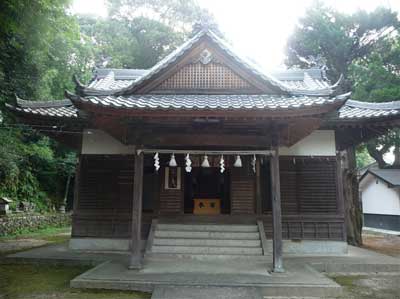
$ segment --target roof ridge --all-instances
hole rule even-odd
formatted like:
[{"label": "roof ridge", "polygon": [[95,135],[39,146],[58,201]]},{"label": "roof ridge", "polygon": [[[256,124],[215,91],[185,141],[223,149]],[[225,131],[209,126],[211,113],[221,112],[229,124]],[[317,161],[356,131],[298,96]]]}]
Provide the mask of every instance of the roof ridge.
[{"label": "roof ridge", "polygon": [[400,109],[400,100],[396,101],[384,102],[366,102],[353,100],[349,99],[346,103],[346,105],[351,107],[358,108],[368,109],[387,110]]},{"label": "roof ridge", "polygon": [[[298,88],[291,86],[280,80],[271,73],[265,71],[257,64],[235,50],[232,45],[218,35],[211,29],[207,27],[202,29],[165,57],[141,75],[127,86],[114,89],[100,89],[94,86],[83,86],[79,81],[75,79],[77,86],[76,91],[81,95],[126,95],[134,92],[154,76],[164,69],[168,68],[175,61],[184,55],[204,36],[208,37],[213,43],[230,57],[258,79],[265,89],[276,91],[283,94],[292,94],[316,96],[329,96],[333,94],[338,84],[320,87],[316,84],[313,85],[315,89],[305,88]],[[110,72],[114,71],[110,68]]]},{"label": "roof ridge", "polygon": [[68,99],[57,100],[41,101],[37,101],[25,100],[17,96],[16,99],[17,106],[24,108],[38,108],[45,107],[47,108],[52,107],[56,107],[71,106],[72,102]]}]

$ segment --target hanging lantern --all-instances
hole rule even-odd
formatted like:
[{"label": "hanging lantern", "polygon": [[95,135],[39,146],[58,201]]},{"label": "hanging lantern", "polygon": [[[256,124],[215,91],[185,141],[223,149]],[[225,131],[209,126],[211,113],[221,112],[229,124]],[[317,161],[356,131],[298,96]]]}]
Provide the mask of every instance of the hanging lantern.
[{"label": "hanging lantern", "polygon": [[203,161],[201,165],[201,167],[207,168],[211,167],[210,166],[207,155],[205,155]]},{"label": "hanging lantern", "polygon": [[253,155],[253,158],[251,163],[252,165],[253,172],[256,173],[256,155]]},{"label": "hanging lantern", "polygon": [[192,163],[190,159],[189,154],[187,154],[185,158],[185,163],[186,167],[185,168],[186,172],[190,173],[192,169],[191,165]]},{"label": "hanging lantern", "polygon": [[242,163],[241,159],[239,155],[238,156],[237,154],[236,159],[233,166],[236,167],[242,167]]},{"label": "hanging lantern", "polygon": [[154,166],[156,171],[158,171],[160,168],[159,156],[158,151],[154,156]]},{"label": "hanging lantern", "polygon": [[222,174],[225,170],[225,165],[223,155],[221,155],[221,158],[219,163],[220,165],[220,171]]},{"label": "hanging lantern", "polygon": [[171,158],[169,162],[169,166],[171,167],[175,167],[177,166],[177,162],[176,162],[174,154],[173,155],[172,153]]}]

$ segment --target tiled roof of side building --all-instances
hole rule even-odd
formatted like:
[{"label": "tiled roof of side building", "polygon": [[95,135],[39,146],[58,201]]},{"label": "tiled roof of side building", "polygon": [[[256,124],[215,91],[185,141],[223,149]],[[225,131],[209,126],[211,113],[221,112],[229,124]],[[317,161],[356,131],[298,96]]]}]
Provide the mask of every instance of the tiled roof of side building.
[{"label": "tiled roof of side building", "polygon": [[9,109],[24,113],[33,115],[50,117],[65,118],[78,118],[78,111],[69,99],[50,101],[28,101],[17,98],[17,105],[13,106],[9,104],[6,104]]},{"label": "tiled roof of side building", "polygon": [[400,115],[400,101],[380,103],[360,102],[361,101],[348,100],[345,105],[340,108],[339,113],[339,118],[343,120],[371,119],[396,115]]},{"label": "tiled roof of side building", "polygon": [[361,180],[367,176],[365,175],[369,173],[372,174],[372,175],[381,179],[389,184],[393,187],[400,187],[400,169],[386,169],[374,168],[370,168],[364,174],[361,178],[360,180]]}]

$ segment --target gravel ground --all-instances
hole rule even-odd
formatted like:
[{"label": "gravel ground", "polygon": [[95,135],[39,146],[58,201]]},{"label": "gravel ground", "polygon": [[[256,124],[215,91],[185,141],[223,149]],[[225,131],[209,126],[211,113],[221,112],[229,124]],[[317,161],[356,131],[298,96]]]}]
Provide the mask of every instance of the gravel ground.
[{"label": "gravel ground", "polygon": [[363,233],[363,247],[367,249],[373,250],[381,253],[400,258],[400,236],[391,235],[387,235],[375,233]]}]

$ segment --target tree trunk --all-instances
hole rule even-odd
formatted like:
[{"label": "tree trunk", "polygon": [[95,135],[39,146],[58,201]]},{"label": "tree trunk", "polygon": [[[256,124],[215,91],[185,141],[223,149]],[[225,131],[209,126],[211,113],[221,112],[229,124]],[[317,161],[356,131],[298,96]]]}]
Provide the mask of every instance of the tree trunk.
[{"label": "tree trunk", "polygon": [[359,195],[358,177],[356,167],[355,148],[351,147],[342,152],[341,152],[342,162],[343,193],[344,200],[345,220],[347,231],[347,242],[352,245],[358,246],[362,245],[362,228],[363,222],[362,207]]},{"label": "tree trunk", "polygon": [[383,156],[389,149],[389,145],[385,145],[382,149],[378,150],[377,148],[377,144],[375,140],[371,140],[366,144],[368,152],[372,158],[374,158],[378,164],[379,168],[385,168],[389,165],[384,161]]},{"label": "tree trunk", "polygon": [[396,168],[400,168],[400,145],[396,145],[394,148],[393,155],[394,153],[394,160],[393,167]]}]

